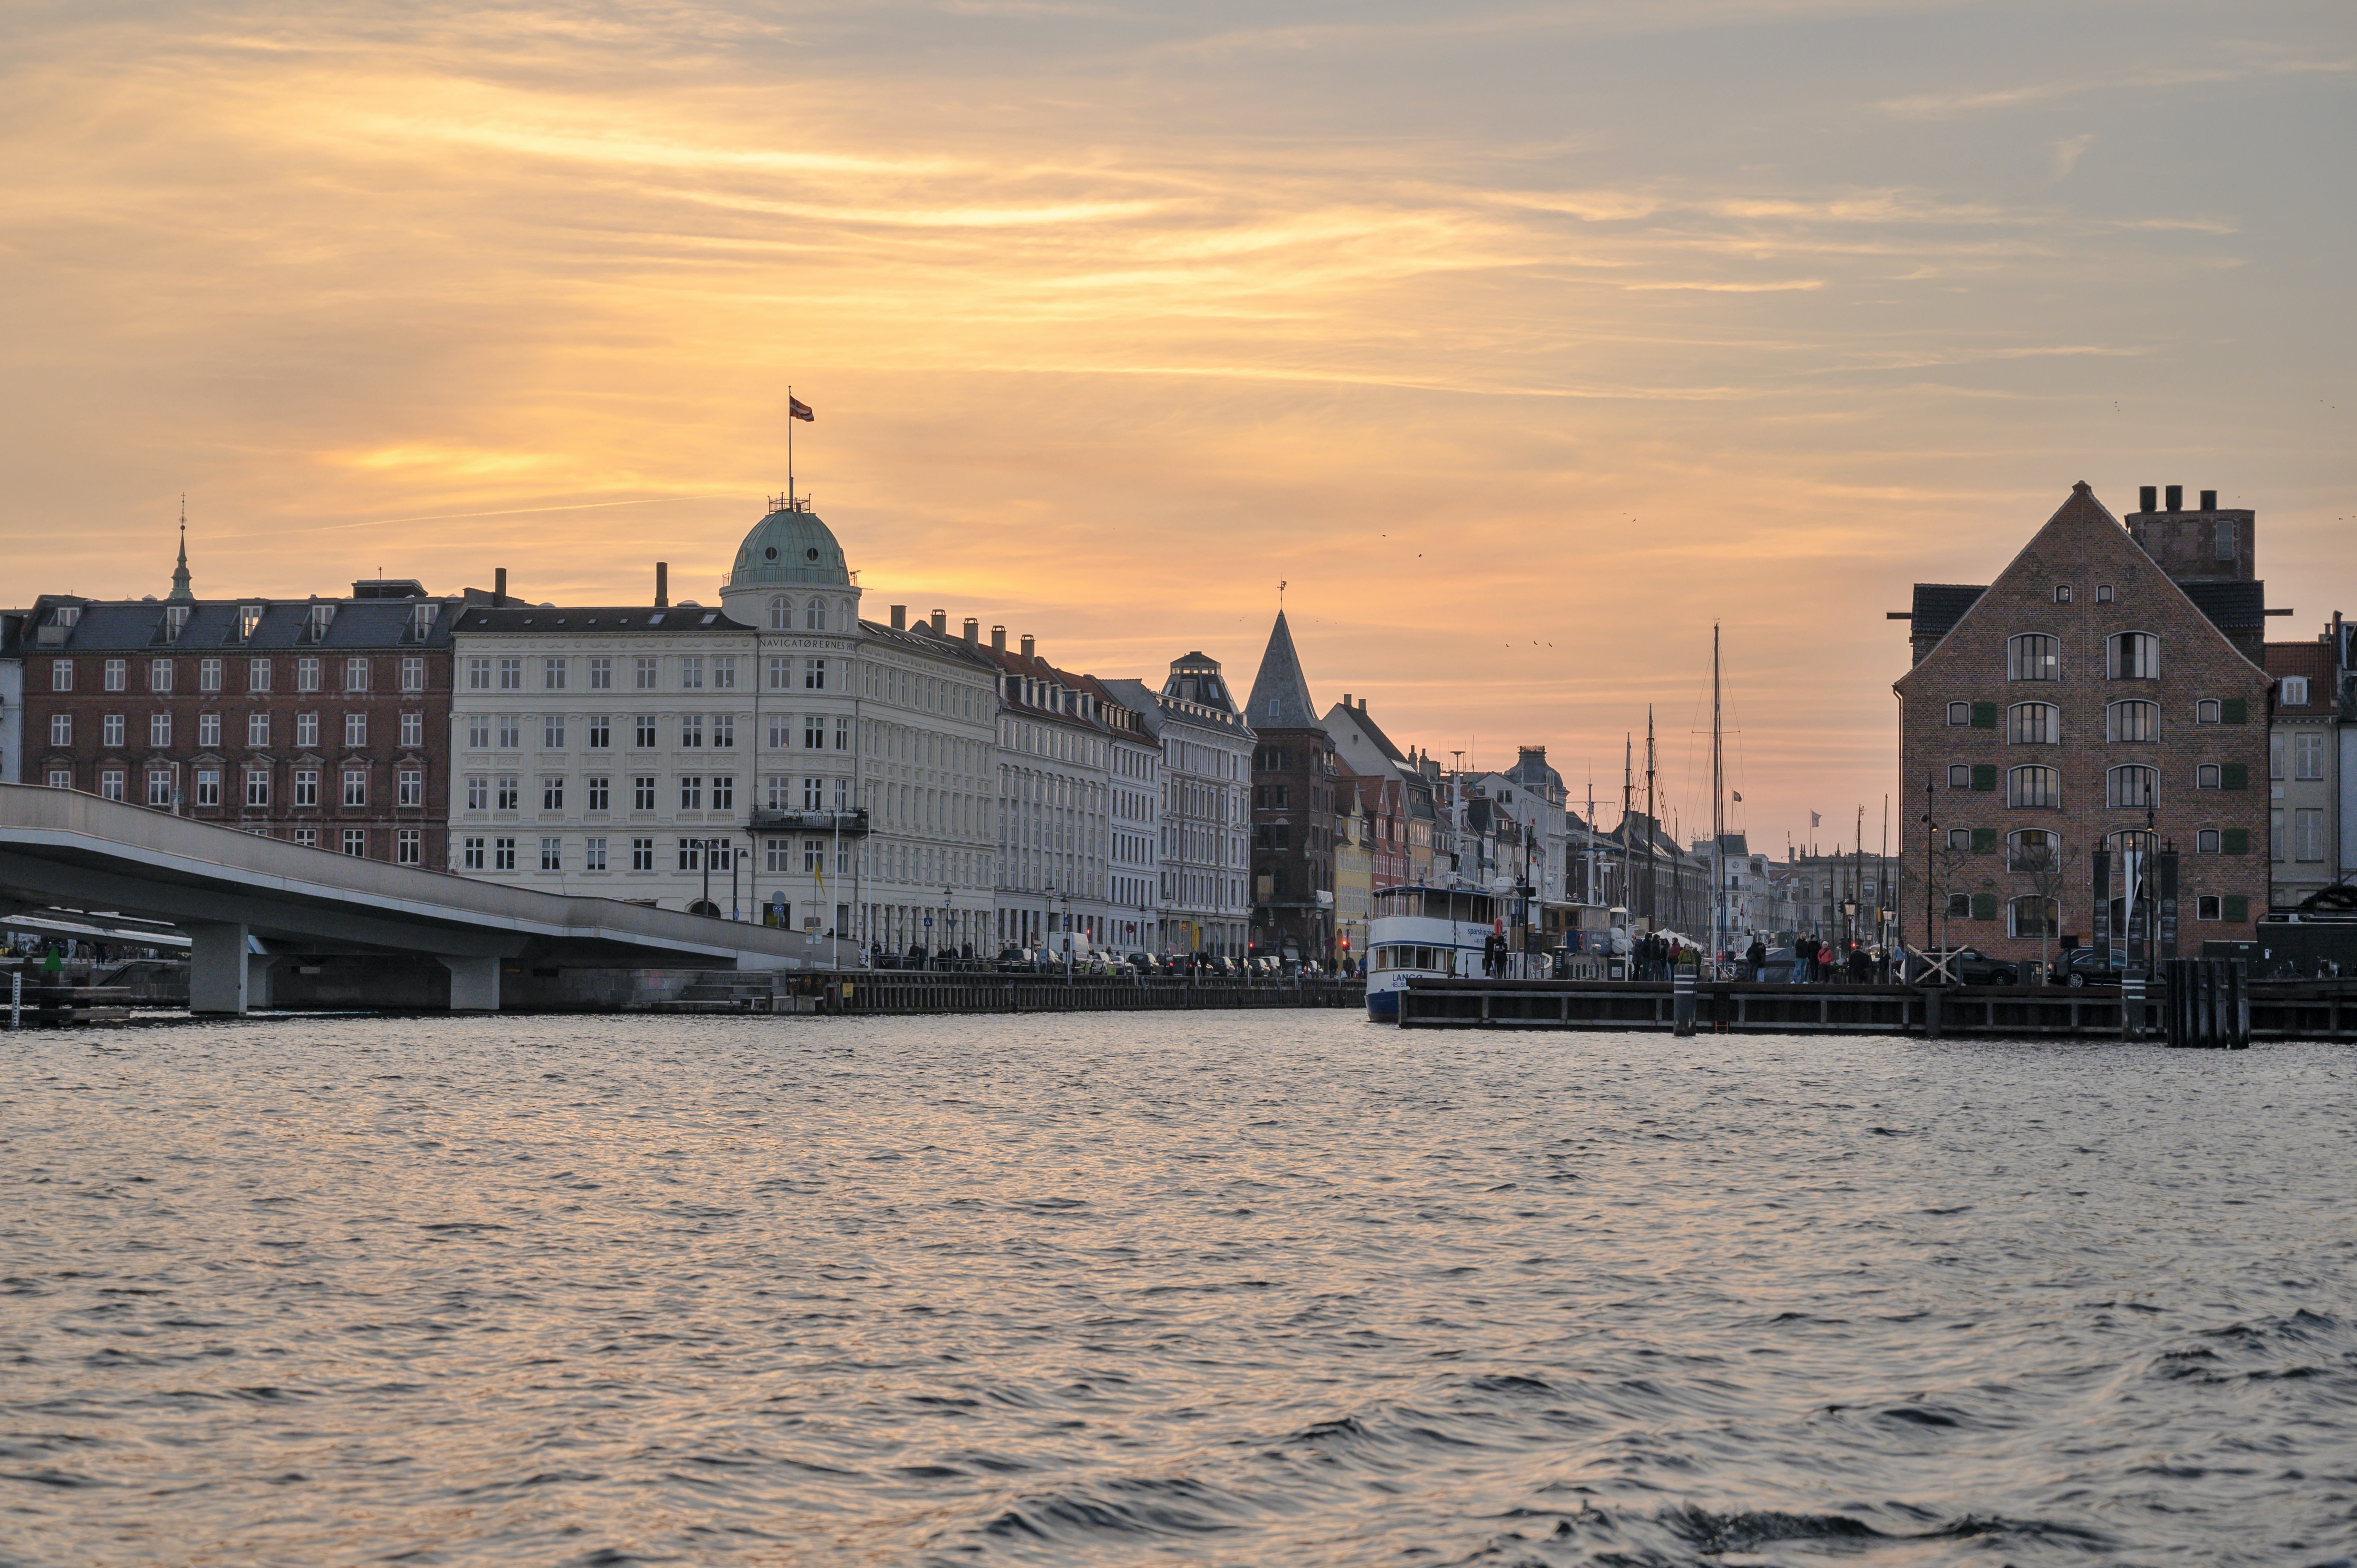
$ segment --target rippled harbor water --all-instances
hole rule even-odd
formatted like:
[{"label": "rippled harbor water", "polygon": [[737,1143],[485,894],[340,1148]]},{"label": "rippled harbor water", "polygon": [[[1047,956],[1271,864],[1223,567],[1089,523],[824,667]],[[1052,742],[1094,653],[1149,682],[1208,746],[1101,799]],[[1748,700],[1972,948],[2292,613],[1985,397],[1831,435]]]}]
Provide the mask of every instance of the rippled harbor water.
[{"label": "rippled harbor water", "polygon": [[277,1020],[10,1037],[0,1136],[0,1560],[12,1563],[2345,1563],[2357,1534],[2357,1060],[2341,1047],[2174,1054],[2157,1048],[1836,1039],[1404,1034],[1329,1013],[1036,1018]]}]

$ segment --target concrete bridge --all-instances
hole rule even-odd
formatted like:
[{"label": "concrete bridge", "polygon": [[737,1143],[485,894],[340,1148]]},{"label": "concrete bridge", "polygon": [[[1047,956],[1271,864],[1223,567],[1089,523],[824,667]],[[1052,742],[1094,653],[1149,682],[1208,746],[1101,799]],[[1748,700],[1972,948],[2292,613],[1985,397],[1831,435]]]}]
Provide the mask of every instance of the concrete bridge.
[{"label": "concrete bridge", "polygon": [[191,1010],[234,1015],[268,1003],[271,967],[307,956],[421,955],[447,972],[450,1008],[490,1011],[500,1007],[501,967],[749,969],[830,968],[852,959],[849,944],[612,899],[550,894],[310,849],[77,791],[0,783],[0,915],[45,910],[147,919],[170,925],[189,937]]}]

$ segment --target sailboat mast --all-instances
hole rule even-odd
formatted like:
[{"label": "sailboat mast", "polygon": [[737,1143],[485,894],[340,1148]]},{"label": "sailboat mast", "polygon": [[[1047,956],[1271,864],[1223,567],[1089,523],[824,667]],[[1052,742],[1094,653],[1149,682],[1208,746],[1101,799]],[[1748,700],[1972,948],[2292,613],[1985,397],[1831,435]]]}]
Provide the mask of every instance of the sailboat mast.
[{"label": "sailboat mast", "polygon": [[1722,847],[1726,830],[1720,674],[1720,627],[1714,622],[1712,684],[1713,695],[1712,753],[1714,894],[1712,907],[1713,936],[1713,963],[1718,962],[1718,955],[1724,950],[1726,885]]}]

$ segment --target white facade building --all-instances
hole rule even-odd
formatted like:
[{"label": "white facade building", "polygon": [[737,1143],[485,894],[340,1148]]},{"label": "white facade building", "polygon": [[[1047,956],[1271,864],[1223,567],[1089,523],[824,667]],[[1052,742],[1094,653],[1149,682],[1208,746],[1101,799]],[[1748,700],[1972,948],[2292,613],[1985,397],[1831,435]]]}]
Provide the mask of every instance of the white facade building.
[{"label": "white facade building", "polygon": [[23,689],[25,664],[20,640],[31,620],[27,613],[0,611],[0,782],[23,783]]},{"label": "white facade building", "polygon": [[1151,718],[1159,712],[1152,694],[1135,681],[1104,682],[1083,677],[1111,730],[1107,866],[1107,941],[1123,952],[1163,950],[1160,919],[1160,807],[1163,786],[1163,752]]},{"label": "white facade building", "polygon": [[1018,654],[1006,650],[1004,627],[994,627],[990,647],[982,651],[998,671],[996,937],[1003,945],[1044,946],[1056,932],[1079,932],[1094,944],[1107,942],[1111,908],[1106,899],[1110,846],[1113,732],[1090,682],[1058,670],[1037,655],[1034,639],[1025,636]]},{"label": "white facade building", "polygon": [[1236,706],[1217,660],[1192,650],[1170,664],[1167,680],[1153,698],[1151,719],[1161,745],[1163,785],[1159,813],[1160,918],[1166,950],[1243,957],[1249,944],[1249,790],[1255,735]]}]

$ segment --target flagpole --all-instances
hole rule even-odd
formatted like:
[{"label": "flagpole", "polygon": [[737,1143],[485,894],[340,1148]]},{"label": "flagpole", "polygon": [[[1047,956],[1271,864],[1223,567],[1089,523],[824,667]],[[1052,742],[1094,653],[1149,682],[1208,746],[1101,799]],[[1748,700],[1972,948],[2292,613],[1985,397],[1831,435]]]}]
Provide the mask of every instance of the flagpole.
[{"label": "flagpole", "polygon": [[789,451],[789,485],[787,494],[787,510],[794,510],[794,484],[792,456],[792,425],[794,422],[792,414],[793,395],[790,384],[789,391],[789,418],[788,422]]}]

